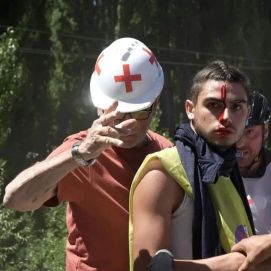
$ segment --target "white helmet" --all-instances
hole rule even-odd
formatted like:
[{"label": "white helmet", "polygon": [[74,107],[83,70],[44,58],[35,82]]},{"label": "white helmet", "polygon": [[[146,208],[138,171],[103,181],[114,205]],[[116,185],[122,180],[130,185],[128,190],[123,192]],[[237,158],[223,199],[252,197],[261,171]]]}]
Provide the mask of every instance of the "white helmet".
[{"label": "white helmet", "polygon": [[164,77],[162,68],[149,48],[141,42],[132,38],[122,38],[115,41],[101,52],[96,62],[95,68],[92,74],[90,82],[90,92],[92,101],[95,107],[102,109],[106,109],[115,100],[119,101],[117,109],[121,112],[132,112],[141,110],[150,107],[162,90],[164,82]]}]

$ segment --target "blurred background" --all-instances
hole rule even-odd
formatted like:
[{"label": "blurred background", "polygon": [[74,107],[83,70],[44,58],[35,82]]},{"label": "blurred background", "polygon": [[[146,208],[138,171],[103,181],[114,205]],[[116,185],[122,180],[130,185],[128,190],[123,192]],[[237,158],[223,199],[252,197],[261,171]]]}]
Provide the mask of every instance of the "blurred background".
[{"label": "blurred background", "polygon": [[[267,0],[138,0],[16,0],[0,0],[0,188],[0,198],[2,202],[5,185],[21,170],[42,159],[69,134],[89,128],[97,113],[89,101],[89,81],[97,57],[101,50],[118,37],[134,37],[145,43],[156,55],[164,70],[165,76],[165,86],[160,101],[159,112],[152,124],[153,129],[171,138],[180,122],[185,121],[184,110],[184,101],[188,92],[192,76],[208,62],[218,59],[237,66],[249,76],[253,89],[262,92],[271,100],[270,84],[271,74],[271,1]],[[40,210],[23,214],[5,209],[0,204],[0,270],[34,270],[64,270],[65,225],[65,205],[52,209],[41,208]]]}]

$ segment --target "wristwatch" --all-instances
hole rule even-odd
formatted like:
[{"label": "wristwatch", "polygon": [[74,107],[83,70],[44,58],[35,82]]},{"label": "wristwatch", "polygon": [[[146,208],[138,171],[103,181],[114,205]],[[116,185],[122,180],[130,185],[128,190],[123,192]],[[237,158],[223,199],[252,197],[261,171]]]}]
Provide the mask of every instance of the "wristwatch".
[{"label": "wristwatch", "polygon": [[152,258],[150,262],[147,267],[148,267],[147,271],[161,271],[159,270],[168,271],[174,271],[174,259],[173,255],[169,250],[165,249],[160,249],[162,250],[157,251],[155,255]]},{"label": "wristwatch", "polygon": [[95,162],[96,160],[94,159],[86,160],[82,157],[78,151],[78,149],[80,145],[82,142],[83,141],[79,141],[75,142],[72,146],[71,151],[72,156],[77,163],[78,164],[81,166],[87,167],[88,166],[92,166]]}]

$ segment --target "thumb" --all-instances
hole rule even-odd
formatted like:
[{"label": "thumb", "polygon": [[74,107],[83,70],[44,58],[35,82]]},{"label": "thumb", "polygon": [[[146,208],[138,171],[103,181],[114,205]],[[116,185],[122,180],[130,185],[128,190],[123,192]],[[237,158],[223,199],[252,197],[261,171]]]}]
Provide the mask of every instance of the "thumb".
[{"label": "thumb", "polygon": [[240,242],[236,244],[231,247],[231,252],[239,252],[243,254],[247,251],[246,250],[244,246],[243,246],[241,242]]},{"label": "thumb", "polygon": [[249,266],[249,261],[246,259],[238,269],[238,271],[247,271]]}]

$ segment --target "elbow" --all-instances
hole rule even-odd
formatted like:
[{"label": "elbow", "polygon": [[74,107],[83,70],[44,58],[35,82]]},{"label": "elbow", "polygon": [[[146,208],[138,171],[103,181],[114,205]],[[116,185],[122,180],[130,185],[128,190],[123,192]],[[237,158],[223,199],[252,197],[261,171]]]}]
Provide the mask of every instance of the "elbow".
[{"label": "elbow", "polygon": [[[140,271],[145,270],[147,271],[146,267],[150,265],[152,260],[152,256],[150,254],[148,250],[144,249],[142,250],[140,250],[138,255],[134,255],[133,270],[136,271]],[[153,267],[154,269],[152,270],[155,270],[155,267]]]},{"label": "elbow", "polygon": [[21,212],[30,211],[34,209],[27,208],[27,206],[21,202],[20,201],[17,197],[15,191],[12,191],[12,190],[9,185],[8,185],[5,190],[5,193],[3,199],[3,206],[6,208],[10,209]]},{"label": "elbow", "polygon": [[12,195],[12,193],[13,192],[9,191],[8,187],[6,187],[5,194],[4,193],[3,203],[4,207],[11,209],[15,209],[16,211],[16,205]]}]

